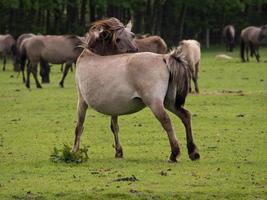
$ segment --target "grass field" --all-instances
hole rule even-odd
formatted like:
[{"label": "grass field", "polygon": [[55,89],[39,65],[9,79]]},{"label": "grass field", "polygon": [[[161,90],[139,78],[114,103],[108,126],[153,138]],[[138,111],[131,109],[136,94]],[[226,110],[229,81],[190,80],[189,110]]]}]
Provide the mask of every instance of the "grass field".
[{"label": "grass field", "polygon": [[[58,87],[58,83],[61,75],[59,66],[52,66],[51,84],[43,85],[43,89],[36,89],[32,79],[32,91],[27,90],[15,73],[11,69],[11,64],[7,68],[7,72],[0,71],[0,199],[123,199],[267,199],[267,155],[266,151],[267,139],[267,62],[258,63],[254,60],[249,63],[240,63],[237,51],[230,55],[235,58],[231,60],[215,59],[215,55],[224,51],[216,49],[203,52],[199,82],[201,95],[190,94],[187,100],[185,107],[191,111],[195,140],[202,158],[194,163],[187,157],[186,143],[184,129],[179,119],[170,113],[176,133],[181,145],[182,153],[177,164],[167,163],[170,150],[166,134],[148,109],[132,115],[119,117],[120,136],[124,152],[124,159],[114,159],[113,136],[109,128],[109,118],[90,109],[88,110],[81,145],[89,146],[89,160],[81,164],[52,163],[49,158],[54,147],[62,148],[64,144],[72,145],[76,118],[76,100],[77,96],[74,81],[74,73],[70,73],[66,79],[64,90]],[[133,174],[138,181],[115,181],[119,178],[132,177]],[[261,49],[262,61],[267,61],[267,50]]]}]

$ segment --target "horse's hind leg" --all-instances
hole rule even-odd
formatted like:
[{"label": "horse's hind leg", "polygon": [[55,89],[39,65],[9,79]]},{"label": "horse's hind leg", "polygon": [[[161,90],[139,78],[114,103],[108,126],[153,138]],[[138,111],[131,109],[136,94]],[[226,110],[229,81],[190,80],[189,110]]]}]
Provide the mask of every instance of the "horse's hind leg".
[{"label": "horse's hind leg", "polygon": [[259,47],[257,47],[259,46],[255,47],[255,55],[257,62],[260,62]]},{"label": "horse's hind leg", "polygon": [[176,157],[180,154],[180,150],[178,142],[176,136],[172,127],[171,121],[167,113],[164,108],[163,103],[162,101],[154,101],[153,103],[149,104],[147,104],[155,116],[160,122],[162,126],[167,133],[171,149],[170,161],[175,162],[177,162]]},{"label": "horse's hind leg", "polygon": [[31,68],[34,79],[35,79],[37,89],[38,88],[42,88],[42,87],[38,80],[37,75],[37,66],[39,65],[36,64],[31,66],[33,67]]},{"label": "horse's hind leg", "polygon": [[193,77],[192,77],[195,87],[195,92],[198,93],[199,93],[198,80],[198,74],[199,68],[198,70],[199,65],[199,61],[195,66],[195,73]]},{"label": "horse's hind leg", "polygon": [[[249,62],[249,49],[250,49],[248,45],[245,47],[246,52],[247,62]],[[252,52],[252,49],[251,50]]]},{"label": "horse's hind leg", "polygon": [[123,156],[123,152],[120,142],[118,134],[119,132],[118,120],[118,116],[112,116],[111,119],[111,124],[110,126],[114,136],[115,144],[115,151],[116,149],[115,157],[118,158],[122,158]]},{"label": "horse's hind leg", "polygon": [[62,78],[60,82],[59,83],[59,84],[63,89],[64,85],[64,80],[67,75],[69,70],[72,65],[71,62],[69,62],[65,64],[65,66]]},{"label": "horse's hind leg", "polygon": [[88,106],[79,92],[78,102],[77,107],[78,118],[75,130],[75,137],[74,144],[72,150],[73,151],[75,152],[79,150],[80,138],[82,134],[83,130],[83,125],[86,113]]},{"label": "horse's hind leg", "polygon": [[191,125],[191,116],[190,112],[183,108],[182,107],[178,108],[178,109],[173,106],[167,106],[167,109],[173,113],[181,119],[184,125],[186,131],[186,135],[187,143],[188,154],[191,160],[196,160],[200,158],[200,156],[197,150],[197,148],[193,140],[193,137]]},{"label": "horse's hind leg", "polygon": [[27,70],[26,79],[25,86],[28,88],[30,88],[30,75],[32,66],[31,65],[30,61],[28,61],[27,66]]},{"label": "horse's hind leg", "polygon": [[6,67],[6,56],[4,56],[3,59],[3,71],[5,71]]}]

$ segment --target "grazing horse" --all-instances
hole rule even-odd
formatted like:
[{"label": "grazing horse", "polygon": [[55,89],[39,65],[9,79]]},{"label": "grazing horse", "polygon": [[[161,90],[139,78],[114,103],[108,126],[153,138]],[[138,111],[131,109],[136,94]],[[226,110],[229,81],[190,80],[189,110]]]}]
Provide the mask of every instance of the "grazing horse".
[{"label": "grazing horse", "polygon": [[82,44],[81,40],[78,36],[72,35],[59,36],[51,35],[43,36],[38,34],[37,36],[24,40],[21,45],[22,50],[26,53],[27,58],[29,59],[30,63],[27,68],[26,88],[30,88],[30,73],[32,72],[34,78],[36,83],[37,88],[41,88],[41,84],[39,82],[37,78],[37,66],[39,62],[57,64],[67,63],[61,80],[59,84],[62,87],[64,87],[64,80],[70,68],[72,63],[76,61],[82,50],[82,48],[77,47]]},{"label": "grazing horse", "polygon": [[[113,133],[115,142],[115,157],[120,158],[124,157],[118,134],[119,130],[118,121],[118,116],[137,112],[148,106],[159,121],[167,133],[171,149],[170,161],[175,162],[180,152],[180,148],[169,117],[165,108],[172,112],[182,120],[186,130],[188,154],[193,161],[200,158],[193,140],[191,125],[191,116],[189,112],[183,108],[189,88],[189,71],[188,66],[180,47],[167,54],[158,54],[147,52],[128,54],[126,53],[135,50],[132,36],[129,33],[119,21],[112,18],[98,22],[89,30],[88,47],[83,50],[76,63],[76,72],[75,76],[78,93],[78,103],[77,108],[78,114],[78,118],[75,131],[75,138],[73,148],[74,153],[79,149],[80,139],[83,129],[83,125],[88,105],[99,112],[111,116],[111,129]],[[125,37],[120,37],[123,33]],[[93,47],[98,45],[98,49]],[[107,32],[105,37],[103,33]]]},{"label": "grazing horse", "polygon": [[[188,61],[190,72],[190,76],[192,79],[194,83],[195,87],[195,92],[198,93],[199,93],[198,80],[198,75],[200,62],[201,52],[200,48],[200,44],[198,41],[194,40],[182,40],[179,44],[179,46],[182,50],[184,55],[185,55],[187,61]],[[189,86],[189,90],[191,93],[191,80]]]},{"label": "grazing horse", "polygon": [[[241,43],[240,53],[241,59],[242,62],[249,61],[249,49],[250,51],[251,56],[252,58],[254,54],[258,63],[260,60],[259,49],[260,45],[265,44],[267,43],[267,25],[265,25],[260,27],[250,26],[242,30],[240,35]],[[245,57],[245,50],[246,52],[246,60]]]},{"label": "grazing horse", "polygon": [[228,51],[233,52],[235,43],[235,29],[233,25],[228,25],[224,27],[223,32],[223,37],[226,43],[226,51]]},{"label": "grazing horse", "polygon": [[6,65],[6,60],[8,55],[12,55],[14,70],[18,69],[18,67],[14,59],[15,59],[17,49],[16,46],[16,42],[14,38],[14,37],[9,34],[5,34],[7,35],[0,35],[0,54],[2,55],[3,59],[3,71],[5,71]]}]

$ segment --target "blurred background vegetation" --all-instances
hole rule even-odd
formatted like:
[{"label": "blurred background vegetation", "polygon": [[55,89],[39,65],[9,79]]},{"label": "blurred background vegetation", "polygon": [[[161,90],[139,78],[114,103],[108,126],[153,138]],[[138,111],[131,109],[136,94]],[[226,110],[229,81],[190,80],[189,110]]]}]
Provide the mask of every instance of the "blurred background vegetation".
[{"label": "blurred background vegetation", "polygon": [[243,28],[249,25],[262,25],[267,23],[267,0],[0,0],[0,34],[9,33],[16,37],[23,33],[28,32],[46,34],[73,34],[84,35],[86,32],[90,23],[98,19],[114,16],[126,23],[131,19],[133,22],[133,32],[143,34],[148,33],[162,36],[168,45],[176,45],[180,39],[194,38],[202,42],[206,42],[208,37],[211,44],[217,44],[221,42],[221,33],[224,26],[228,24],[232,24],[236,27],[237,33]]}]

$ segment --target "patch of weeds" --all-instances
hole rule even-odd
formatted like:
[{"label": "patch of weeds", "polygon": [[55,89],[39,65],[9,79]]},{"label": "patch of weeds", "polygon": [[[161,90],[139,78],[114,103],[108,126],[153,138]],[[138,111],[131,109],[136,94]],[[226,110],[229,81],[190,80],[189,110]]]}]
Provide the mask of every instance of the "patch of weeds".
[{"label": "patch of weeds", "polygon": [[64,143],[63,149],[59,149],[55,147],[54,148],[52,153],[50,156],[50,160],[53,162],[57,163],[61,162],[70,163],[80,163],[84,162],[88,160],[88,147],[84,147],[79,149],[77,152],[73,152],[71,149],[71,147],[65,144]]}]

